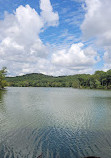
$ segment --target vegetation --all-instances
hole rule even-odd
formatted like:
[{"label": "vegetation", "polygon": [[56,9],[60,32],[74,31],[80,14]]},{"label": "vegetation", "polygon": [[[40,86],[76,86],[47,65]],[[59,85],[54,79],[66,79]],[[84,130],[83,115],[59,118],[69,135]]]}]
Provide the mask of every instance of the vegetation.
[{"label": "vegetation", "polygon": [[5,78],[6,74],[6,68],[4,66],[0,71],[0,89],[2,89],[7,85],[6,82]]},{"label": "vegetation", "polygon": [[6,80],[8,82],[8,86],[17,87],[65,87],[82,88],[99,89],[111,89],[111,70],[106,71],[108,72],[100,71],[96,71],[93,75],[87,74],[80,74],[69,76],[62,76],[56,77],[40,74],[37,73],[29,74],[21,76],[11,77],[7,77]]}]

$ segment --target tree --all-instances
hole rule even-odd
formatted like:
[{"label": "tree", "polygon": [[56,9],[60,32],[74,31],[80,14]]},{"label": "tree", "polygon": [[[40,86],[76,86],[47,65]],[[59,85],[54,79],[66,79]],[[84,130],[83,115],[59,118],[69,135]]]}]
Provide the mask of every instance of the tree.
[{"label": "tree", "polygon": [[79,80],[74,80],[72,84],[72,87],[75,88],[80,88],[80,85]]},{"label": "tree", "polygon": [[6,72],[6,67],[3,67],[0,71],[0,89],[2,89],[7,85],[5,79],[6,74],[7,70]]},{"label": "tree", "polygon": [[107,85],[107,89],[111,89],[111,69],[107,71],[106,74],[106,79]]}]

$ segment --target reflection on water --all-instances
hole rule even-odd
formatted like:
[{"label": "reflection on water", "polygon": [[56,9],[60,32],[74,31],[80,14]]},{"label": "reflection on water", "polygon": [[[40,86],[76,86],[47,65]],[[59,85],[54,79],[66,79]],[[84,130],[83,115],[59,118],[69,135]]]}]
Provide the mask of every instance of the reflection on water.
[{"label": "reflection on water", "polygon": [[68,88],[8,88],[6,92],[0,94],[0,145],[0,158],[34,158],[39,156],[42,152],[43,158],[79,158],[87,156],[97,156],[103,158],[111,158],[111,91],[85,90],[80,90]]},{"label": "reflection on water", "polygon": [[69,129],[57,128],[47,127],[49,128],[39,129],[23,129],[19,130],[14,133],[12,133],[8,139],[8,141],[2,142],[0,146],[0,153],[1,158],[6,156],[9,157],[15,157],[13,158],[22,157],[26,158],[24,157],[34,158],[41,154],[42,152],[43,157],[50,157],[54,158],[58,157],[63,158],[68,158],[72,157],[73,158],[77,158],[84,157],[90,155],[100,156],[104,158],[110,158],[111,154],[111,141],[110,143],[111,138],[111,134],[107,132],[104,134],[103,132],[79,131],[72,131]]},{"label": "reflection on water", "polygon": [[0,113],[3,112],[5,112],[6,111],[5,107],[4,98],[5,93],[6,95],[7,90],[0,90]]}]

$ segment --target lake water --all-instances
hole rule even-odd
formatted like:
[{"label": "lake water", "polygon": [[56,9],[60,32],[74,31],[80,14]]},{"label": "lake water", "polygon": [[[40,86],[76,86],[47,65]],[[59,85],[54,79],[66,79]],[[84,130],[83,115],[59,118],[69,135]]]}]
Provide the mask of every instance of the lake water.
[{"label": "lake water", "polygon": [[0,158],[37,158],[41,153],[43,158],[82,158],[86,156],[99,156],[102,158],[111,158],[111,91],[97,90],[83,90],[68,88],[8,88],[4,91],[0,91]]}]

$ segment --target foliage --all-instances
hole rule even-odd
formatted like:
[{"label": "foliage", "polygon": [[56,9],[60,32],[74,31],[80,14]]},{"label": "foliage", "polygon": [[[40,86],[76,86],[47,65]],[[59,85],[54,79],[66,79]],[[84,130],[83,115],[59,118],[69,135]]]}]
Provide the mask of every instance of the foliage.
[{"label": "foliage", "polygon": [[9,86],[18,87],[65,87],[82,88],[99,89],[111,89],[111,70],[106,71],[108,72],[100,71],[96,71],[93,75],[87,74],[80,74],[69,76],[60,76],[56,77],[40,74],[38,73],[28,74],[21,76],[11,77],[7,77],[6,79],[9,85]]},{"label": "foliage", "polygon": [[5,78],[6,74],[7,70],[6,72],[6,67],[3,67],[0,71],[0,89],[2,89],[7,85],[6,82]]}]

